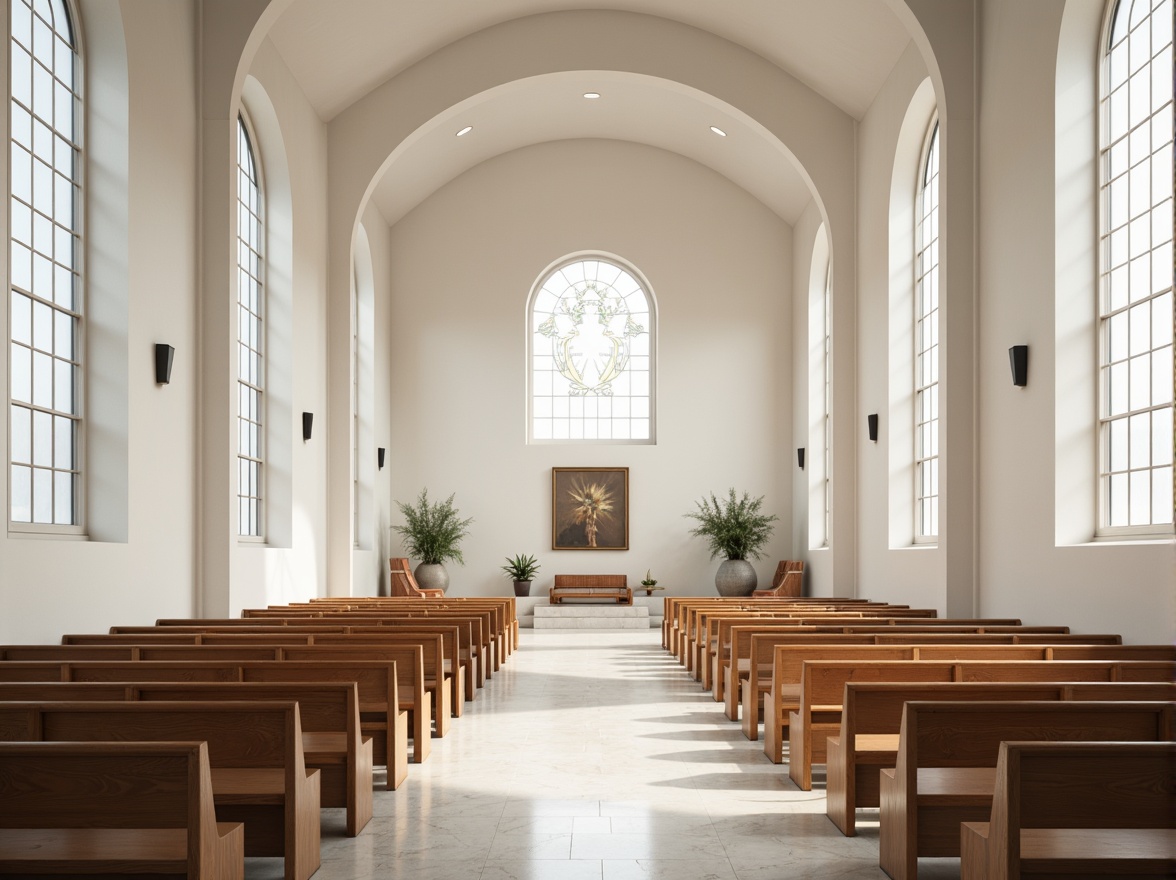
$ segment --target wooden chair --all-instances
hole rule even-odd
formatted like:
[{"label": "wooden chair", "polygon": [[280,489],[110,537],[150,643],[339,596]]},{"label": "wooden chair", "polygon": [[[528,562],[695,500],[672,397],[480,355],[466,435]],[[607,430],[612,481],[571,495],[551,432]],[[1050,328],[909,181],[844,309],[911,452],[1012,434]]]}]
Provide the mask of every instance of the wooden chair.
[{"label": "wooden chair", "polygon": [[803,586],[804,564],[803,560],[781,560],[774,575],[771,588],[763,590],[755,590],[752,594],[752,598],[795,598],[803,595]]},{"label": "wooden chair", "polygon": [[445,594],[442,589],[424,589],[419,587],[410,569],[408,559],[394,557],[389,559],[390,569],[390,592],[392,597],[426,598],[444,598]]},{"label": "wooden chair", "polygon": [[219,823],[215,820],[208,748],[203,742],[165,743],[42,743],[0,743],[0,875],[138,876],[173,877],[189,880],[241,880],[244,876],[244,834],[241,822]]}]

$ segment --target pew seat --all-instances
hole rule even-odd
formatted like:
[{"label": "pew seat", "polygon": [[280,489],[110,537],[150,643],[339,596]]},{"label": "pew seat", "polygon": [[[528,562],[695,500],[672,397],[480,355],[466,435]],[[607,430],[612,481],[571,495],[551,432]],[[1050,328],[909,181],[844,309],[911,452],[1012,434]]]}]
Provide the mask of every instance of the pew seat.
[{"label": "pew seat", "polygon": [[984,822],[991,816],[1000,743],[1004,741],[1022,740],[1127,741],[1160,742],[1172,739],[1173,704],[1154,702],[913,702],[905,703],[895,768],[880,771],[880,868],[894,880],[916,880],[919,857],[960,857],[960,822]]},{"label": "pew seat", "polygon": [[1001,743],[990,822],[961,825],[961,880],[1009,880],[1029,876],[1170,878],[1176,874],[1176,743],[1127,743],[1019,742]]},{"label": "pew seat", "polygon": [[200,742],[47,743],[43,742],[0,743],[0,877],[45,876],[146,876],[208,880],[241,880],[244,876],[244,828],[240,822],[216,822],[207,744]]},{"label": "pew seat", "polygon": [[181,702],[12,702],[0,704],[0,734],[6,741],[84,742],[149,741],[206,741],[214,802],[219,820],[245,823],[244,850],[247,856],[283,857],[285,880],[306,880],[320,867],[320,773],[305,766],[298,704],[264,701],[231,703]]}]

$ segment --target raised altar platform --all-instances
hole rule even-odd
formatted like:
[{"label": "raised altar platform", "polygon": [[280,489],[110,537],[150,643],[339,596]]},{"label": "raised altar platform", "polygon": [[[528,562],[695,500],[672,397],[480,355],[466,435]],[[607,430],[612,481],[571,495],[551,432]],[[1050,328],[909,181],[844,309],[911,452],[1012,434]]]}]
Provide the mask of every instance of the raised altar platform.
[{"label": "raised altar platform", "polygon": [[573,630],[596,629],[649,629],[651,625],[648,607],[641,605],[589,605],[585,604],[561,605],[535,605],[533,625],[535,629],[564,629]]}]

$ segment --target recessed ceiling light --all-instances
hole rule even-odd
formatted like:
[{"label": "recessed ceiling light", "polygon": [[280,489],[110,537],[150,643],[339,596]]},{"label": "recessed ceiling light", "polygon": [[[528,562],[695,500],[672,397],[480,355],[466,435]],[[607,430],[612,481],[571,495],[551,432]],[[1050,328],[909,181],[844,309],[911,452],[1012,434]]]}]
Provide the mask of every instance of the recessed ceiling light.
[{"label": "recessed ceiling light", "polygon": [[726,137],[727,133],[723,130],[717,127],[718,126],[711,125],[710,130],[717,135],[722,137]]},{"label": "recessed ceiling light", "polygon": [[461,137],[467,134],[472,131],[473,125],[467,125],[456,133],[456,137]]},{"label": "recessed ceiling light", "polygon": [[600,93],[596,92],[587,92],[583,94],[584,98],[593,100],[601,97]]}]

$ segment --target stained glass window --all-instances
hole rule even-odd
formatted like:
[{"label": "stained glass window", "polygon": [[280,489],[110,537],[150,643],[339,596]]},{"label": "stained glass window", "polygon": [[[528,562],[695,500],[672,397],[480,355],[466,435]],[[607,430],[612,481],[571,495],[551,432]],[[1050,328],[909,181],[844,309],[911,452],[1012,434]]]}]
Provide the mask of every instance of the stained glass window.
[{"label": "stained glass window", "polygon": [[617,441],[629,443],[654,442],[653,375],[654,316],[650,297],[632,272],[605,258],[577,259],[551,272],[537,289],[531,305],[530,434],[531,441]]}]

